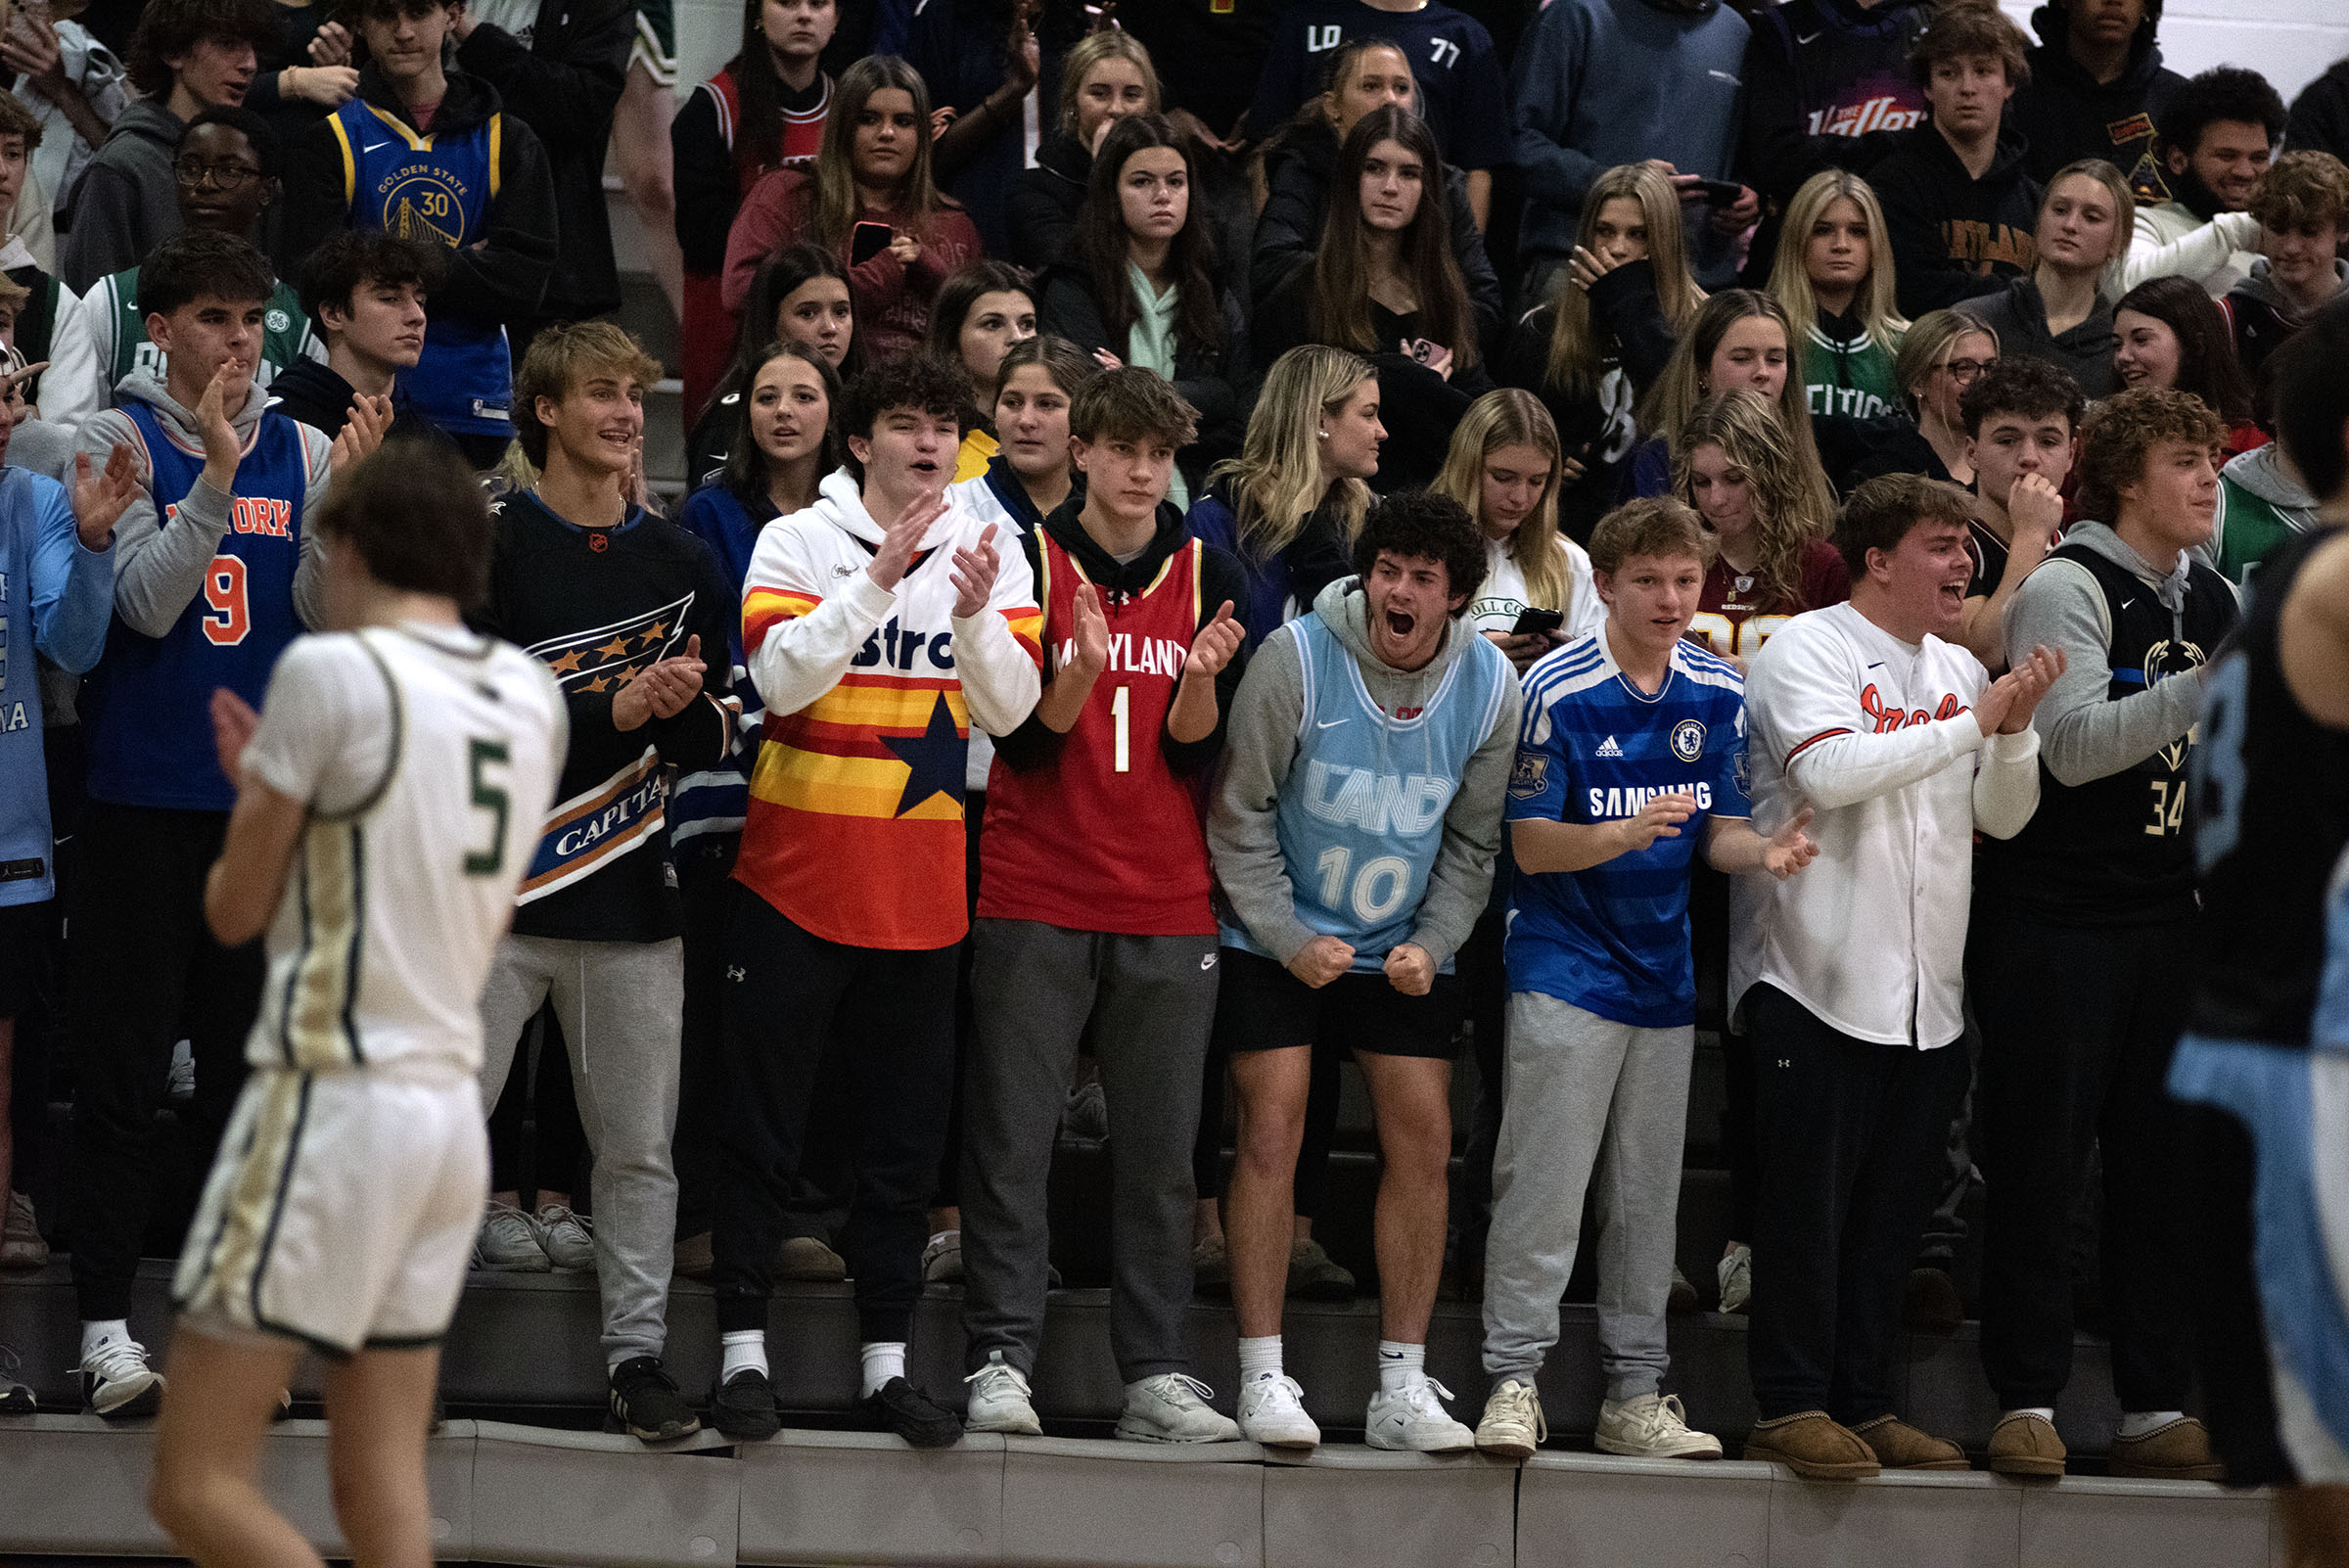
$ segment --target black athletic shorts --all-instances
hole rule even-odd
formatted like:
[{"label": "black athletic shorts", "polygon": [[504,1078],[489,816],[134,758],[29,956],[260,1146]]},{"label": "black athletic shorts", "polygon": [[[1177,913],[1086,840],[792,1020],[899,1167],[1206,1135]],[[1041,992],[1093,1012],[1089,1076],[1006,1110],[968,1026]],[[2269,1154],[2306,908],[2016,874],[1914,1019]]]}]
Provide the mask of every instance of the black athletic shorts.
[{"label": "black athletic shorts", "polygon": [[1464,997],[1456,976],[1438,974],[1427,995],[1413,997],[1397,991],[1382,973],[1349,972],[1321,989],[1311,988],[1270,958],[1226,945],[1220,949],[1221,978],[1212,1040],[1214,1050],[1236,1053],[1319,1044],[1378,1054],[1451,1059]]}]

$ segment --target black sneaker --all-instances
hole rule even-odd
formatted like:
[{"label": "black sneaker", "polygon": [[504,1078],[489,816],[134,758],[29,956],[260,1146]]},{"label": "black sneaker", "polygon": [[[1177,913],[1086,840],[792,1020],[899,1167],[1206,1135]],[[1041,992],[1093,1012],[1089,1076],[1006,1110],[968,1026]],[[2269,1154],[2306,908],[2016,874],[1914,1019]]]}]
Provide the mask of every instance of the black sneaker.
[{"label": "black sneaker", "polygon": [[673,1441],[700,1431],[700,1417],[682,1396],[676,1383],[665,1370],[658,1357],[642,1356],[624,1361],[610,1372],[610,1411],[629,1434],[647,1443]]},{"label": "black sneaker", "polygon": [[915,1448],[937,1448],[954,1445],[964,1433],[959,1416],[916,1389],[904,1376],[891,1378],[879,1391],[858,1401],[853,1412],[869,1430],[890,1431]]},{"label": "black sneaker", "polygon": [[721,1435],[739,1442],[755,1442],[768,1440],[779,1431],[781,1423],[769,1376],[754,1368],[745,1368],[714,1390],[711,1402],[712,1423]]}]

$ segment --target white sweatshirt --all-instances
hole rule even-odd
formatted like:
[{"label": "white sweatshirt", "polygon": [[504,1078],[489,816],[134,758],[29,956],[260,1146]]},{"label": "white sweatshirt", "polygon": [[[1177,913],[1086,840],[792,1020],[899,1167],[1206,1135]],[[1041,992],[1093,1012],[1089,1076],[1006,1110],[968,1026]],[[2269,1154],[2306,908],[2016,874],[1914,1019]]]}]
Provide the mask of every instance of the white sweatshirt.
[{"label": "white sweatshirt", "polygon": [[1947,1045],[1961,1034],[1962,965],[1969,915],[1974,832],[2009,839],[2027,823],[2039,801],[2037,731],[1984,738],[1971,709],[1988,676],[1972,653],[1928,635],[1920,645],[1899,641],[1846,603],[1793,617],[1750,661],[1746,687],[1756,829],[1769,833],[1806,803],[1817,812],[1809,831],[1820,848],[1819,859],[1786,882],[1756,879],[1761,888],[1756,972],[1731,977],[1738,990],[1759,980],[1778,988],[1835,1030],[1860,1039],[1927,1049]]},{"label": "white sweatshirt", "polygon": [[2219,299],[2249,276],[2259,239],[2259,221],[2248,212],[2222,212],[2206,222],[2179,202],[2137,207],[2132,242],[2120,264],[2117,286],[2106,286],[2114,299],[2140,284],[2161,276],[2184,275],[2199,283],[2213,299]]}]

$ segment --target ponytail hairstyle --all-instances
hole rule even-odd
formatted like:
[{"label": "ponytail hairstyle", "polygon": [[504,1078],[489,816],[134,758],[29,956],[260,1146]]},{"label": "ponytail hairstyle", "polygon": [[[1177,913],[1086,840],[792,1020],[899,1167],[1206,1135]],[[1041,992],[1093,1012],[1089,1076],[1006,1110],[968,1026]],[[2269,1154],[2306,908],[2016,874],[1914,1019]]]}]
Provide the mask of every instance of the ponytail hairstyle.
[{"label": "ponytail hairstyle", "polygon": [[1495,452],[1517,444],[1542,452],[1551,469],[1540,502],[1512,533],[1504,549],[1525,579],[1529,604],[1550,610],[1566,611],[1572,587],[1557,524],[1557,495],[1562,474],[1562,448],[1552,418],[1535,394],[1519,389],[1499,389],[1478,397],[1454,430],[1445,465],[1428,489],[1457,501],[1482,525],[1482,489],[1485,461]]},{"label": "ponytail hairstyle", "polygon": [[[1593,250],[1598,215],[1607,202],[1620,198],[1635,201],[1641,209],[1659,307],[1676,336],[1684,334],[1704,296],[1688,271],[1680,199],[1666,176],[1644,162],[1609,167],[1593,181],[1583,204],[1576,244]],[[1544,373],[1544,383],[1571,397],[1585,397],[1595,393],[1611,346],[1599,342],[1591,321],[1588,294],[1561,274],[1554,297],[1555,314]]]},{"label": "ponytail hairstyle", "polygon": [[1799,605],[1802,559],[1809,545],[1832,533],[1832,504],[1824,502],[1794,451],[1777,409],[1752,390],[1740,388],[1707,399],[1685,422],[1674,442],[1673,493],[1699,512],[1690,476],[1690,455],[1698,446],[1716,445],[1748,482],[1760,549],[1755,574],[1772,613],[1789,613],[1808,606]]},{"label": "ponytail hairstyle", "polygon": [[1779,326],[1788,348],[1787,371],[1776,406],[1791,454],[1812,490],[1820,515],[1833,515],[1834,497],[1819,457],[1812,429],[1806,385],[1794,352],[1799,340],[1783,305],[1769,294],[1742,288],[1726,290],[1706,300],[1638,411],[1640,431],[1666,435],[1676,463],[1680,455],[1678,438],[1700,402],[1717,392],[1705,382],[1715,352],[1731,327],[1744,319],[1769,318]]},{"label": "ponytail hairstyle", "polygon": [[1424,120],[1390,104],[1363,115],[1344,141],[1332,178],[1327,217],[1313,260],[1308,317],[1313,339],[1363,353],[1380,350],[1369,316],[1370,254],[1369,228],[1361,211],[1360,182],[1367,160],[1380,143],[1393,141],[1421,163],[1421,196],[1415,214],[1400,238],[1400,265],[1434,338],[1452,352],[1454,369],[1466,369],[1477,362],[1478,343],[1469,297],[1451,246],[1444,163]]},{"label": "ponytail hairstyle", "polygon": [[818,477],[841,467],[845,449],[839,434],[838,417],[844,387],[838,372],[815,351],[794,342],[769,343],[754,363],[728,419],[726,456],[716,475],[718,482],[739,497],[764,498],[768,489],[767,458],[752,435],[753,392],[759,372],[778,358],[791,358],[811,366],[825,389],[828,412],[827,427],[818,456]]},{"label": "ponytail hairstyle", "polygon": [[1149,113],[1121,117],[1108,131],[1091,165],[1085,198],[1078,215],[1071,248],[1091,273],[1094,300],[1108,335],[1108,346],[1124,358],[1129,332],[1139,313],[1128,272],[1130,239],[1124,220],[1119,189],[1128,160],[1139,152],[1160,147],[1175,151],[1182,158],[1189,202],[1183,226],[1169,244],[1169,264],[1175,277],[1177,294],[1175,331],[1181,347],[1211,351],[1222,343],[1223,325],[1216,276],[1216,254],[1205,191],[1200,183],[1197,154],[1191,140],[1161,114]]},{"label": "ponytail hairstyle", "polygon": [[1894,262],[1887,225],[1875,194],[1865,180],[1846,170],[1827,168],[1804,182],[1785,210],[1768,289],[1802,331],[1793,345],[1800,359],[1819,310],[1805,259],[1813,230],[1836,201],[1849,200],[1858,208],[1866,231],[1870,265],[1855,296],[1854,306],[1869,340],[1888,355],[1895,354],[1909,323],[1897,312]]},{"label": "ponytail hairstyle", "polygon": [[815,167],[814,234],[826,248],[845,254],[861,208],[852,163],[853,136],[870,98],[879,91],[897,88],[909,94],[915,120],[913,153],[894,194],[890,209],[907,215],[920,230],[944,206],[933,178],[930,123],[931,103],[923,78],[909,64],[894,56],[870,56],[853,63],[841,77],[827,115]]},{"label": "ponytail hairstyle", "polygon": [[1368,485],[1352,477],[1324,484],[1320,471],[1318,433],[1321,416],[1335,416],[1376,373],[1367,361],[1347,349],[1310,343],[1283,352],[1267,374],[1247,427],[1239,456],[1217,464],[1209,481],[1228,480],[1237,542],[1244,558],[1260,564],[1276,556],[1298,537],[1310,516],[1334,501],[1341,531],[1349,548],[1359,532],[1369,500]]}]

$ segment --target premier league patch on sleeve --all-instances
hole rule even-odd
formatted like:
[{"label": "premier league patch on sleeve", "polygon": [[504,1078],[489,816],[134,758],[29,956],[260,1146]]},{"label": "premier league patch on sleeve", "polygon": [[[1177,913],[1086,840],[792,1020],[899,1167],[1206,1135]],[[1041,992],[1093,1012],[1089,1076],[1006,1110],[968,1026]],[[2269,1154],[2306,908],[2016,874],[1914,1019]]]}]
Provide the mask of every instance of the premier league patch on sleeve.
[{"label": "premier league patch on sleeve", "polygon": [[1545,792],[1549,757],[1543,752],[1522,749],[1517,755],[1507,792],[1517,799],[1536,799]]},{"label": "premier league patch on sleeve", "polygon": [[1751,770],[1751,753],[1741,751],[1735,757],[1733,766],[1733,777],[1737,788],[1750,799],[1752,791]]}]

